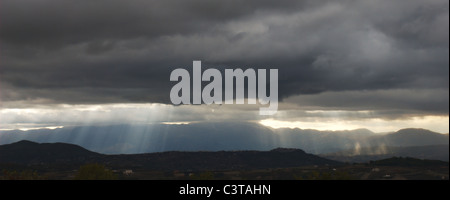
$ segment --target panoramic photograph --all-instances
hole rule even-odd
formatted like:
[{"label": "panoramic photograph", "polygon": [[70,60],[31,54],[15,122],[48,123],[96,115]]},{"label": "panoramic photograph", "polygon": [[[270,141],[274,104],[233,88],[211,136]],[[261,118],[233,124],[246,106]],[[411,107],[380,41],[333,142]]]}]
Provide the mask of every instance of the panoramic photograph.
[{"label": "panoramic photograph", "polygon": [[[235,0],[221,1],[199,0],[111,0],[107,1],[95,0],[1,0],[0,5],[0,180],[162,180],[181,181],[183,187],[176,188],[176,194],[212,196],[216,194],[272,194],[277,187],[266,180],[311,181],[326,180],[449,180],[449,0],[425,0],[391,1],[387,0],[297,1]],[[219,187],[194,187],[186,180],[217,180],[236,181]],[[249,185],[238,185],[241,181],[257,181]]]}]

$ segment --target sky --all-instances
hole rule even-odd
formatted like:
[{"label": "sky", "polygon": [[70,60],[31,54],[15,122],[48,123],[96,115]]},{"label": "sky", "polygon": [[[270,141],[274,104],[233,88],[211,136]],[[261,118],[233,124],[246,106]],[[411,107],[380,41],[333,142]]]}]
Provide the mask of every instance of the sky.
[{"label": "sky", "polygon": [[[137,123],[184,123],[221,121],[254,122],[274,128],[282,127],[325,130],[344,130],[366,128],[376,132],[396,131],[402,128],[423,128],[442,133],[449,133],[449,2],[445,0],[426,0],[392,1],[387,0],[297,1],[234,0],[224,1],[192,0],[185,1],[97,0],[62,1],[58,0],[1,0],[0,5],[0,130],[22,129],[27,130],[35,128],[98,124]],[[170,100],[170,90],[177,83],[170,81],[170,72],[179,67],[191,72],[193,60],[202,60],[202,68],[233,69],[278,69],[279,106],[276,115],[260,116],[258,105],[191,105],[173,106]]]}]

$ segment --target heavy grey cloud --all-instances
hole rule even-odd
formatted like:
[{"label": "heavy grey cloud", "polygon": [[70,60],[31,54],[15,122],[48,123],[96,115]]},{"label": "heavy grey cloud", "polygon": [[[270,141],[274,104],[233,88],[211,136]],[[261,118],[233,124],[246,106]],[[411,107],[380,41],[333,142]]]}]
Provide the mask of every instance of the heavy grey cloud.
[{"label": "heavy grey cloud", "polygon": [[[191,69],[192,60],[202,60],[205,67],[228,68],[278,68],[280,77],[279,90],[282,98],[298,95],[314,95],[308,106],[330,107],[327,94],[346,91],[350,94],[356,94],[360,91],[381,91],[382,101],[371,101],[375,108],[388,109],[398,105],[404,109],[423,110],[448,112],[449,60],[449,4],[447,0],[377,1],[242,1],[100,1],[4,0],[0,7],[0,94],[3,105],[18,105],[6,102],[28,102],[77,104],[139,102],[152,102],[169,103],[169,90],[174,83],[168,80],[172,69],[180,67]],[[435,94],[428,97],[410,99],[411,93],[405,96],[387,95],[391,91],[416,89]],[[349,105],[363,105],[367,98],[349,98],[331,107],[349,109]],[[447,103],[435,100],[435,96],[447,97]]]}]

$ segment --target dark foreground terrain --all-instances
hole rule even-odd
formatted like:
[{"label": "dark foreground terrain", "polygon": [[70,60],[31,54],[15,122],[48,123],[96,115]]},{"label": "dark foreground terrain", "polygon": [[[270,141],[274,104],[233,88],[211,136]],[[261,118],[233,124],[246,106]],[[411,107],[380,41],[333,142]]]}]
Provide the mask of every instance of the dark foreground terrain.
[{"label": "dark foreground terrain", "polygon": [[[411,179],[420,179],[449,180],[448,162],[442,161],[395,157],[361,164],[349,164],[331,160],[307,153],[298,149],[285,149],[281,148],[268,151],[229,151],[207,152],[171,152],[119,155],[107,155],[96,153],[75,145],[62,143],[36,143],[28,141],[22,141],[0,146],[0,179],[82,179],[87,176],[80,176],[82,170],[84,174],[87,168],[89,177],[108,177],[105,179],[167,179],[171,180],[200,179],[248,179],[257,180],[261,179],[306,180],[340,180],[355,179],[359,180],[378,179],[406,180]],[[100,171],[108,171],[107,176],[95,176]]]}]

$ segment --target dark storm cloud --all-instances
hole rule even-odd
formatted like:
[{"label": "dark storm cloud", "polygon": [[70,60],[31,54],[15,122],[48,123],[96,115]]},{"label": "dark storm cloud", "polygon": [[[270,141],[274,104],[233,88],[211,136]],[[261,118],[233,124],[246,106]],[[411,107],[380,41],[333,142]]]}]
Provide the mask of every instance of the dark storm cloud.
[{"label": "dark storm cloud", "polygon": [[[241,1],[93,1],[2,1],[0,8],[0,64],[1,98],[3,102],[33,100],[52,103],[108,103],[131,102],[156,102],[169,103],[169,90],[174,83],[168,80],[172,69],[180,67],[191,69],[193,60],[202,60],[205,67],[279,68],[279,91],[282,98],[300,94],[317,94],[324,92],[375,90],[416,89],[426,90],[440,88],[438,96],[448,96],[449,50],[449,18],[448,1],[435,1],[417,0],[405,2],[401,1]],[[391,101],[388,94],[382,103],[372,102],[376,105],[388,108],[401,103]],[[448,103],[437,102],[430,110],[448,110]],[[419,99],[427,104],[434,102],[432,97]],[[364,100],[356,98],[343,101],[350,103]],[[405,110],[416,105],[412,101],[405,106]],[[329,105],[322,101],[312,101],[318,105]],[[420,105],[420,110],[428,108]]]},{"label": "dark storm cloud", "polygon": [[247,1],[238,1],[216,2],[203,0],[185,1],[146,1],[134,0],[125,2],[120,0],[72,1],[38,0],[21,0],[19,1],[3,1],[2,6],[2,39],[11,42],[25,45],[32,44],[61,47],[71,43],[88,42],[93,40],[118,39],[126,39],[139,37],[152,38],[165,35],[184,34],[206,30],[213,24],[238,19],[255,11],[268,9],[273,10],[291,11],[299,6],[299,2]]}]

